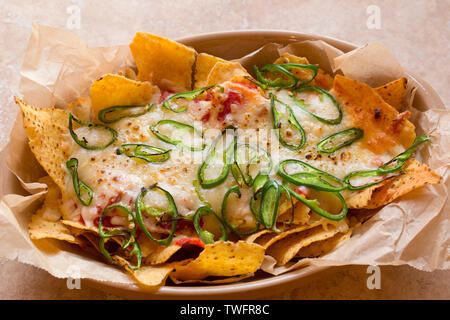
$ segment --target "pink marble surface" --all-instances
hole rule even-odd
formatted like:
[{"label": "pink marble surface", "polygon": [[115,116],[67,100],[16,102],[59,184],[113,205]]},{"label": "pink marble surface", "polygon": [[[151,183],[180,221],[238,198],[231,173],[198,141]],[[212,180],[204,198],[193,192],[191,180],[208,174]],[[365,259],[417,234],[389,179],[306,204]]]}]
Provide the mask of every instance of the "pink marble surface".
[{"label": "pink marble surface", "polygon": [[[13,103],[13,96],[18,94],[19,72],[29,36],[32,21],[42,24],[63,28],[75,27],[74,32],[93,46],[127,44],[136,31],[147,31],[174,39],[206,32],[252,29],[276,29],[319,34],[334,37],[361,45],[375,40],[389,47],[405,69],[410,70],[429,83],[437,92],[448,107],[450,101],[448,55],[450,47],[450,0],[398,0],[394,1],[384,0],[321,0],[295,1],[227,0],[121,1],[117,0],[101,1],[75,0],[2,0],[0,4],[0,90],[0,149],[6,144],[17,110]],[[266,299],[450,299],[450,271],[421,272],[406,266],[381,268],[381,289],[369,290],[366,285],[367,277],[366,266],[347,266],[331,268],[295,283],[290,288],[276,294],[267,291]],[[43,271],[27,265],[0,259],[0,299],[116,299],[121,297],[94,289],[82,283],[81,290],[68,290],[65,279],[56,279]],[[380,10],[380,29],[369,28],[367,22],[374,10]],[[79,29],[75,16],[79,9]]]}]

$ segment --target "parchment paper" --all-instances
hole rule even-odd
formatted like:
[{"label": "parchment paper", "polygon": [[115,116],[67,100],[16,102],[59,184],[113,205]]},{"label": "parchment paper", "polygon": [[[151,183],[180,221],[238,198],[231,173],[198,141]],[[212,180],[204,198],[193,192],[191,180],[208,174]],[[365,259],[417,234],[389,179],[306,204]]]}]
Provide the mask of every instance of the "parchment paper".
[{"label": "parchment paper", "polygon": [[[411,80],[408,105],[418,133],[430,135],[432,143],[416,154],[416,158],[425,163],[444,178],[441,185],[428,186],[410,193],[398,201],[383,208],[354,232],[352,237],[330,253],[319,259],[304,259],[287,267],[275,267],[275,260],[269,256],[264,260],[262,268],[269,273],[278,274],[305,265],[329,266],[351,264],[401,265],[407,264],[421,270],[450,269],[449,235],[450,207],[448,194],[450,157],[450,112],[440,101],[434,101],[435,105],[424,104],[424,99],[412,100],[415,81]],[[76,277],[131,284],[132,280],[122,271],[94,259],[74,246],[54,240],[30,241],[27,231],[28,221],[33,213],[40,205],[46,192],[46,186],[36,181],[45,174],[28,148],[26,136],[20,114],[11,133],[10,143],[0,153],[1,168],[0,201],[0,256],[30,264],[46,270],[54,276],[63,278]],[[115,72],[134,65],[128,46],[92,48],[68,31],[33,24],[33,30],[22,68],[20,90],[23,99],[30,104],[42,107],[56,106],[61,108],[80,97],[88,96],[91,83],[103,74]],[[340,73],[373,86],[377,86],[398,78],[406,74],[387,48],[378,43],[370,44],[345,54],[323,41],[302,41],[283,47],[278,44],[269,44],[238,60],[250,71],[253,64],[260,65],[271,62],[285,52],[307,57],[311,63],[317,63],[328,72]],[[418,94],[427,94],[419,87]]]}]

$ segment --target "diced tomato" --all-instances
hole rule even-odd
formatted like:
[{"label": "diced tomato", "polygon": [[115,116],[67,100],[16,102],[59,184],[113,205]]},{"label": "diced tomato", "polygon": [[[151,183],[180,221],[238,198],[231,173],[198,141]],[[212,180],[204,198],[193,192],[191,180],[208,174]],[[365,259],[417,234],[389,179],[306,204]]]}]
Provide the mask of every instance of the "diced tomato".
[{"label": "diced tomato", "polygon": [[211,101],[213,99],[213,95],[212,92],[208,91],[206,94],[206,96],[204,100],[207,101]]},{"label": "diced tomato", "polygon": [[[111,222],[111,216],[107,216],[107,215],[103,217],[102,222],[103,226],[106,227],[114,227],[114,226]],[[94,224],[97,228],[98,227],[101,211],[104,210],[99,207],[97,207],[98,212],[100,210],[99,216],[94,219]]]},{"label": "diced tomato", "polygon": [[217,117],[218,121],[224,121],[225,117],[231,112],[231,105],[234,104],[240,104],[242,95],[239,91],[230,90],[227,98],[223,103],[223,109],[219,112]]},{"label": "diced tomato", "polygon": [[210,112],[209,110],[208,112],[203,115],[201,119],[203,123],[204,122],[208,122],[210,118],[211,113]]},{"label": "diced tomato", "polygon": [[173,91],[167,90],[163,90],[162,89],[161,94],[159,98],[159,103],[161,103],[165,101],[168,97],[170,95],[174,93]]},{"label": "diced tomato", "polygon": [[372,164],[378,167],[383,165],[384,162],[379,158],[376,158],[372,160]]},{"label": "diced tomato", "polygon": [[177,245],[183,246],[186,245],[192,245],[204,248],[205,246],[203,242],[200,238],[196,238],[187,237],[180,239],[174,243]]},{"label": "diced tomato", "polygon": [[236,79],[233,79],[233,82],[238,83],[250,89],[256,89],[258,88],[256,84],[251,81],[244,78],[240,78]]},{"label": "diced tomato", "polygon": [[85,225],[85,222],[81,214],[80,213],[79,223],[82,223],[80,224]]},{"label": "diced tomato", "polygon": [[304,186],[298,186],[293,190],[297,193],[302,196],[306,198],[309,192],[309,188]]}]

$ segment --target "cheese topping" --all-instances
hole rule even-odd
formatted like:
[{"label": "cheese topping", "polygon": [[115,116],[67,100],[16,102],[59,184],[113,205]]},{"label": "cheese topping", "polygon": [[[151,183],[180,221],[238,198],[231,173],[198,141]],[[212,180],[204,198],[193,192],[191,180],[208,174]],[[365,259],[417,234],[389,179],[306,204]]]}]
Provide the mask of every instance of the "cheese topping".
[{"label": "cheese topping", "polygon": [[[211,146],[224,127],[231,125],[237,128],[238,144],[249,144],[260,147],[269,153],[274,166],[279,162],[286,159],[298,159],[341,179],[349,173],[358,170],[376,169],[379,165],[391,159],[393,155],[389,153],[375,154],[361,141],[357,141],[331,154],[320,153],[316,149],[317,142],[335,133],[356,126],[351,117],[344,112],[341,123],[334,125],[323,123],[296,105],[287,90],[272,91],[277,99],[290,106],[294,115],[306,133],[306,144],[298,152],[281,146],[274,132],[272,115],[270,111],[270,100],[257,88],[244,83],[229,81],[223,84],[223,92],[217,88],[212,89],[191,101],[183,101],[183,106],[187,106],[187,111],[176,113],[161,107],[162,93],[154,94],[151,102],[156,104],[149,112],[135,118],[124,118],[108,125],[119,133],[114,144],[102,150],[88,150],[84,149],[71,140],[71,157],[79,159],[78,175],[81,181],[91,187],[94,193],[93,203],[88,207],[81,205],[73,190],[71,177],[67,174],[66,183],[68,192],[63,197],[63,210],[65,219],[79,221],[90,227],[96,227],[99,216],[105,207],[116,202],[120,202],[133,208],[135,200],[141,189],[156,184],[171,194],[177,207],[179,215],[187,217],[195,212],[205,202],[200,200],[193,183],[198,179],[198,169],[207,155]],[[147,163],[137,162],[124,154],[118,154],[114,151],[123,144],[139,143],[170,150],[169,160],[159,163]],[[229,198],[228,214],[236,225],[252,227],[256,220],[250,210],[249,202],[252,192],[242,187],[240,200],[234,194]],[[220,214],[223,197],[226,191],[236,183],[233,177],[230,173],[225,181],[213,189],[201,189],[202,195],[214,211]],[[313,92],[302,92],[297,97],[309,105],[310,110],[318,113],[325,118],[337,118],[336,109]],[[160,121],[168,119],[194,127],[198,131],[180,130],[176,126],[164,124],[159,127],[161,133],[188,146],[200,147],[204,142],[207,147],[199,151],[192,151],[166,142],[158,138],[150,129]],[[227,147],[219,146],[214,164],[207,169],[206,174],[207,178],[215,178],[223,168],[223,154]],[[167,205],[164,198],[153,192],[145,200],[150,207],[163,208]],[[156,219],[146,219],[149,230],[161,230]],[[281,181],[272,168],[269,178]],[[79,135],[84,136],[83,130],[90,130],[84,127],[79,129]],[[288,172],[295,172],[296,168],[287,166]],[[335,202],[330,199],[329,204],[331,212]],[[92,142],[102,141],[103,137],[95,137]],[[203,138],[199,137],[198,132],[202,132]],[[120,223],[121,219],[111,220]]]}]

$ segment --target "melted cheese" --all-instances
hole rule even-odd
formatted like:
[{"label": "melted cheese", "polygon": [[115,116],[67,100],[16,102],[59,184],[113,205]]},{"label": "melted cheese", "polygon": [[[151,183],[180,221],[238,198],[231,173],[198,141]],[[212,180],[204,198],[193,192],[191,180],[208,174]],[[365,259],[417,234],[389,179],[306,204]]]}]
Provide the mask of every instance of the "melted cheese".
[{"label": "melted cheese", "polygon": [[[285,89],[275,93],[278,99],[291,106],[296,118],[306,132],[306,145],[299,151],[292,151],[280,145],[272,127],[273,123],[269,100],[258,91],[238,83],[226,82],[223,93],[218,90],[214,91],[211,99],[189,101],[187,112],[175,113],[157,105],[151,111],[140,117],[123,119],[110,125],[118,132],[117,142],[103,150],[85,150],[71,140],[71,156],[79,160],[78,177],[94,190],[94,199],[92,205],[88,207],[81,205],[74,194],[71,177],[67,176],[66,183],[69,193],[64,195],[64,209],[65,219],[81,221],[89,227],[94,226],[99,215],[106,206],[115,202],[121,202],[133,208],[135,199],[143,187],[148,187],[156,183],[172,195],[180,215],[186,216],[195,212],[197,208],[203,205],[196,192],[193,181],[198,179],[197,174],[199,167],[207,155],[209,146],[202,151],[191,152],[159,140],[148,128],[164,118],[192,125],[202,132],[206,143],[210,146],[223,128],[230,123],[238,128],[238,143],[251,143],[265,148],[271,156],[274,165],[285,159],[300,159],[341,179],[352,171],[378,168],[380,161],[385,162],[392,158],[391,154],[376,155],[358,141],[330,155],[317,153],[315,146],[319,141],[334,133],[355,126],[350,117],[344,113],[342,122],[337,125],[328,125],[322,123],[295,105]],[[125,155],[117,155],[114,150],[124,143],[140,143],[172,150],[168,161],[161,163],[138,163]],[[230,199],[229,212],[232,222],[245,226],[252,226],[255,222],[249,206],[250,193],[243,189],[240,201]],[[211,204],[213,210],[220,215],[223,197],[227,189],[235,183],[230,173],[224,183],[212,189],[201,189],[202,196]],[[312,110],[320,110],[320,115],[326,118],[336,117],[335,108],[324,107],[317,97],[304,97],[311,106]],[[174,131],[173,127],[167,126],[164,130],[164,134],[186,141],[190,140],[185,132]],[[208,171],[208,175],[215,176],[221,169],[220,160],[217,166]],[[154,219],[146,219],[150,230],[157,230]],[[158,93],[152,97],[156,105],[160,97]],[[272,169],[271,179],[279,179]],[[163,200],[160,204],[155,198],[157,206],[164,207]]]}]

